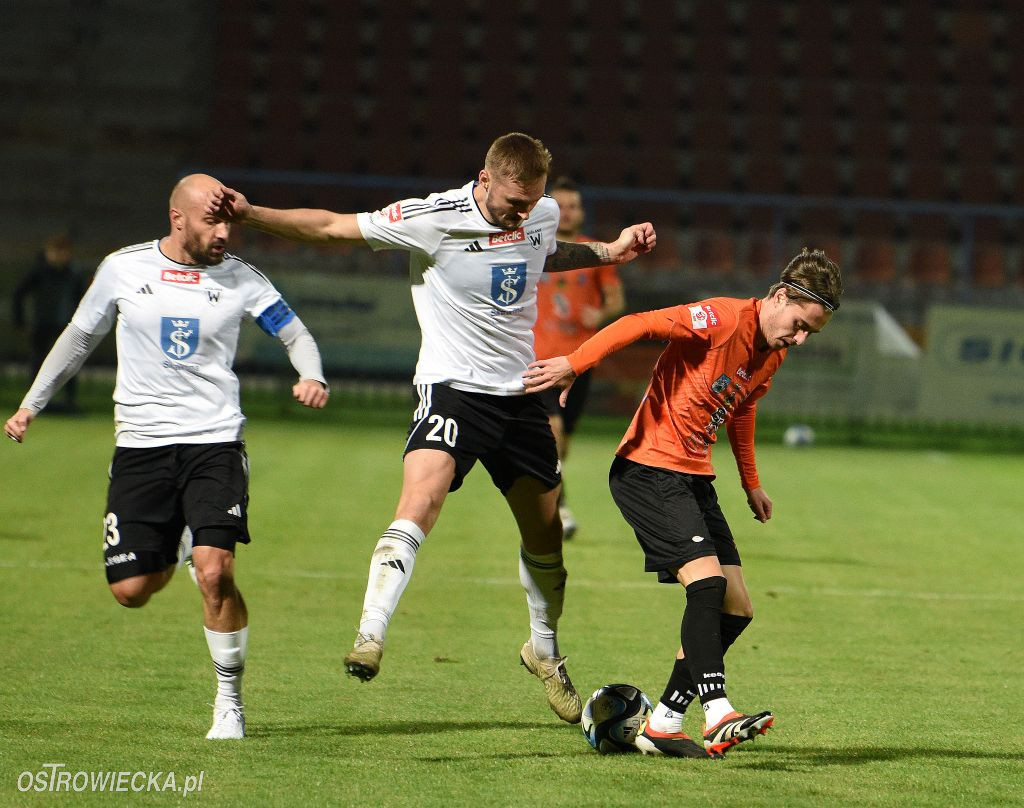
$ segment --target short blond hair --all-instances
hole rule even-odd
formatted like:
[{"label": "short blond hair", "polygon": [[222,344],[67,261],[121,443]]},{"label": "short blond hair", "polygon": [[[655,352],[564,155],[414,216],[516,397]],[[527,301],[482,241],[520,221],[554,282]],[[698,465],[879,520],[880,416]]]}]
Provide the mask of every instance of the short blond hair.
[{"label": "short blond hair", "polygon": [[484,168],[491,174],[514,181],[527,183],[548,176],[552,160],[551,154],[540,140],[519,132],[512,132],[497,138],[490,146],[485,157]]}]

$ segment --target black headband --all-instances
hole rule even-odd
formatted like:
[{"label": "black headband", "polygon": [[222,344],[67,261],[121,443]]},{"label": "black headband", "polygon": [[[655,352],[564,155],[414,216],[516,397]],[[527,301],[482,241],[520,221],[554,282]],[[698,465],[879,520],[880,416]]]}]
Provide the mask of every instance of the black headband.
[{"label": "black headband", "polygon": [[833,312],[838,308],[838,304],[832,302],[823,297],[800,285],[793,282],[781,281],[784,285],[792,288],[796,290],[824,306],[829,312]]}]

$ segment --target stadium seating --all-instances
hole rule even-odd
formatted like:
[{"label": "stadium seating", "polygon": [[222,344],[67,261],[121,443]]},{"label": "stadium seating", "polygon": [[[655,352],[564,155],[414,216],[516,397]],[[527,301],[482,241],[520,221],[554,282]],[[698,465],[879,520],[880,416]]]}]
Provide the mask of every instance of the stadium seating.
[{"label": "stadium seating", "polygon": [[[1023,22],[1021,10],[1002,0],[984,4],[947,0],[938,11],[929,0],[865,0],[832,4],[803,0],[776,2],[678,0],[651,14],[636,7],[585,0],[544,7],[524,2],[513,27],[507,10],[481,1],[419,0],[405,9],[363,0],[346,14],[332,3],[264,0],[254,21],[235,32],[246,50],[217,54],[219,119],[206,147],[211,159],[268,167],[437,177],[471,176],[493,135],[518,128],[540,135],[555,156],[555,173],[570,173],[598,193],[602,186],[837,199],[833,206],[774,210],[763,202],[728,206],[679,203],[670,217],[697,229],[687,237],[698,260],[714,267],[766,267],[774,264],[771,233],[782,223],[788,238],[850,244],[857,276],[885,284],[899,278],[938,285],[962,273],[985,286],[1008,280],[1006,252],[1019,253],[1021,227],[1002,227],[973,258],[958,248],[963,229],[953,225],[956,213],[917,214],[915,203],[1022,205],[1024,184],[1014,153],[1014,133],[1024,126],[1019,99],[1024,83],[1024,60],[1007,35]],[[595,207],[594,229],[613,230],[650,205],[605,202]],[[220,0],[222,16],[246,17],[241,0]],[[900,200],[906,209],[865,207],[864,200]],[[502,31],[501,49],[515,66],[495,58],[494,31]],[[906,250],[884,250],[882,242],[895,237]],[[731,252],[718,242],[721,235],[734,240]]]}]

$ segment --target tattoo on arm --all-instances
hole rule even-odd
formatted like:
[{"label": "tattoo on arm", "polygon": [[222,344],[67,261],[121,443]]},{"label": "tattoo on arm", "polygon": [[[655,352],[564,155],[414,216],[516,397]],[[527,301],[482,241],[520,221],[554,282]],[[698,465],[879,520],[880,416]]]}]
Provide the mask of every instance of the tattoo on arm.
[{"label": "tattoo on arm", "polygon": [[599,242],[583,242],[579,243],[558,241],[556,251],[547,258],[544,269],[545,272],[555,272],[566,271],[586,267],[603,265],[611,262],[610,253],[606,244]]}]

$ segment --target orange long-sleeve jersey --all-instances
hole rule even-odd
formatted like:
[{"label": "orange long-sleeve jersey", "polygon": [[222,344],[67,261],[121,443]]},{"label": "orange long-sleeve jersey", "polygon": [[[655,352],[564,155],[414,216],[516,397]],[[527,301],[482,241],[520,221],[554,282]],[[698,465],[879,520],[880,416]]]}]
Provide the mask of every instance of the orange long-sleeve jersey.
[{"label": "orange long-sleeve jersey", "polygon": [[617,450],[617,454],[638,463],[693,474],[714,475],[710,452],[721,426],[726,425],[744,489],[749,491],[760,486],[754,452],[756,401],[769,390],[773,376],[785,357],[787,350],[761,351],[755,348],[761,302],[756,299],[713,298],[690,304],[625,316],[600,331],[567,357],[574,371],[579,374],[595,365],[604,357],[639,339],[668,340],[668,345],[656,363],[651,382],[627,432]]}]

